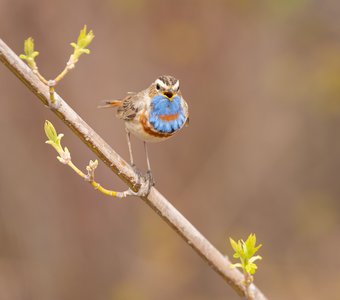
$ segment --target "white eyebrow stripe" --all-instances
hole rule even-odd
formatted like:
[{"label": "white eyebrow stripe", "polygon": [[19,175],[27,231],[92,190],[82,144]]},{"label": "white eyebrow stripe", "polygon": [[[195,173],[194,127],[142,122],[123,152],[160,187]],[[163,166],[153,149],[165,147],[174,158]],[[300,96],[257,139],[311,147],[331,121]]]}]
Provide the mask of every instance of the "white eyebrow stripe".
[{"label": "white eyebrow stripe", "polygon": [[179,88],[179,81],[178,79],[174,85],[173,84],[173,89],[176,90]]},{"label": "white eyebrow stripe", "polygon": [[167,85],[162,81],[158,79],[157,79],[155,83],[160,85],[161,87],[166,88],[167,88]]}]

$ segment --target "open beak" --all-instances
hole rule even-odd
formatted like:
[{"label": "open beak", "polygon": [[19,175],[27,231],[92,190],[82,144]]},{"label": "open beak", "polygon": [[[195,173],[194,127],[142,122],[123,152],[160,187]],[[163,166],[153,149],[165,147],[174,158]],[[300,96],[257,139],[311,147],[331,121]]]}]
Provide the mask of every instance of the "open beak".
[{"label": "open beak", "polygon": [[167,97],[170,101],[172,101],[175,94],[174,93],[170,91],[165,91],[167,92],[163,92],[163,95]]}]

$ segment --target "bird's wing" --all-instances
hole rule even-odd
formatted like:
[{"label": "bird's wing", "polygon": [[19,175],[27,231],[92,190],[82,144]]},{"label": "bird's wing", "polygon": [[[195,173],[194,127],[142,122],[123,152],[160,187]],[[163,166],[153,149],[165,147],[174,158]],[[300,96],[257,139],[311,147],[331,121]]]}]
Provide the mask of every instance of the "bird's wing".
[{"label": "bird's wing", "polygon": [[186,117],[186,121],[184,126],[188,127],[189,125],[189,116],[188,105],[186,101],[182,98],[182,104],[184,112]]},{"label": "bird's wing", "polygon": [[137,114],[141,109],[141,97],[140,93],[130,93],[123,99],[122,100],[122,105],[118,108],[117,112],[117,116],[122,119],[127,120],[131,120],[135,118]]},{"label": "bird's wing", "polygon": [[128,120],[132,120],[140,110],[141,104],[141,97],[140,93],[130,92],[128,92],[128,94],[125,98],[121,99],[113,100],[104,100],[101,105],[98,106],[98,108],[108,108],[117,107],[117,117],[121,119]]}]

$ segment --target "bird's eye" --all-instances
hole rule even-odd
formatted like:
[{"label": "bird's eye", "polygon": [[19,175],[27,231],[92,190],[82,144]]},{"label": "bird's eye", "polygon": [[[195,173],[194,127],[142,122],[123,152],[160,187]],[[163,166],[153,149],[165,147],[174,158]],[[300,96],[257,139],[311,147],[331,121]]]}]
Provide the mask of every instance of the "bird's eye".
[{"label": "bird's eye", "polygon": [[159,84],[157,83],[156,85],[156,89],[159,90],[161,89],[159,88],[161,88]]}]

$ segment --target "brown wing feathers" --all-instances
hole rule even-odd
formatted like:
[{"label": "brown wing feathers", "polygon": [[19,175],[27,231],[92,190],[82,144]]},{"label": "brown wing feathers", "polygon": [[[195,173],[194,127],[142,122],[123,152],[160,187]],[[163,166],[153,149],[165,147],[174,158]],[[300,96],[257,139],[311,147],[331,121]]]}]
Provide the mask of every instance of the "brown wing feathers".
[{"label": "brown wing feathers", "polygon": [[97,107],[100,108],[107,108],[118,107],[117,114],[118,117],[125,120],[131,120],[135,117],[138,110],[134,105],[134,103],[136,99],[136,94],[132,93],[128,95],[128,96],[121,100],[107,100],[102,103],[104,104]]}]

